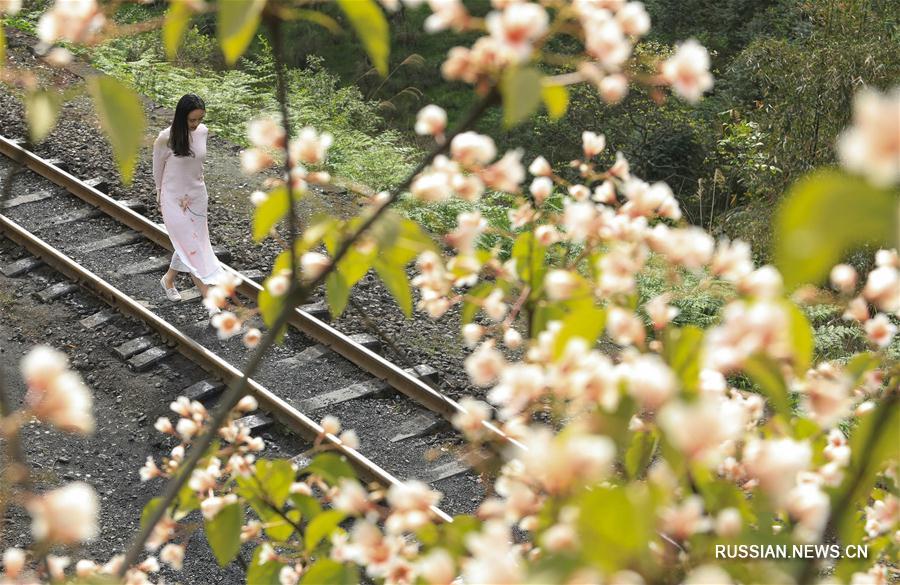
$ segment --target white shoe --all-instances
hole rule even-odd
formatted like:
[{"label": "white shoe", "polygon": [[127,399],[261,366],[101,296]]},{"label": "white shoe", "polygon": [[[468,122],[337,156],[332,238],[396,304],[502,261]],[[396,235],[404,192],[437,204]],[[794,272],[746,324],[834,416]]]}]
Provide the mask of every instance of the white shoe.
[{"label": "white shoe", "polygon": [[182,300],[182,297],[178,291],[177,288],[173,287],[170,288],[166,286],[165,281],[165,276],[163,276],[160,281],[161,286],[165,292],[167,299],[174,302]]}]

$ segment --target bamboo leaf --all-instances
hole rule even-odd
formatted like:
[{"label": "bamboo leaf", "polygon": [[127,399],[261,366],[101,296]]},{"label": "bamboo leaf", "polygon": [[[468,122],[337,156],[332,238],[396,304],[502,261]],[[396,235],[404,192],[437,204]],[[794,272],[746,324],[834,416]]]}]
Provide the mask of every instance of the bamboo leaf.
[{"label": "bamboo leaf", "polygon": [[390,45],[388,22],[378,4],[373,0],[337,0],[338,5],[347,17],[363,45],[376,70],[384,77],[388,72]]},{"label": "bamboo leaf", "polygon": [[191,11],[185,0],[173,0],[166,14],[162,32],[162,37],[167,59],[174,60],[182,42],[184,33],[189,23],[191,16]]},{"label": "bamboo leaf", "polygon": [[103,129],[110,140],[119,171],[125,183],[130,185],[144,134],[146,123],[141,98],[132,90],[112,77],[104,76],[96,76],[88,79],[88,89],[93,99]]},{"label": "bamboo leaf", "polygon": [[228,65],[233,65],[246,50],[253,38],[258,28],[262,10],[266,4],[266,0],[229,0],[218,2],[218,21],[217,32],[220,45]]}]

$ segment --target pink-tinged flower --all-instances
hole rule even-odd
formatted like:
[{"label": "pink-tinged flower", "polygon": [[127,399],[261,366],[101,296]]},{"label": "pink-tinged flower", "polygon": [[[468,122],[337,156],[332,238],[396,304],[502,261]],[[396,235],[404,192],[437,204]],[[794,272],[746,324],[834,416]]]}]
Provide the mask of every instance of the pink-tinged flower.
[{"label": "pink-tinged flower", "polygon": [[707,49],[694,40],[689,40],[678,46],[674,55],[666,60],[662,65],[662,76],[672,87],[674,91],[687,101],[692,102],[698,101],[706,91],[712,87],[713,79],[709,71],[710,61]]},{"label": "pink-tinged flower", "polygon": [[508,306],[503,302],[504,296],[504,292],[499,288],[495,288],[485,299],[482,305],[482,308],[489,318],[496,322],[501,321],[506,315],[508,311]]},{"label": "pink-tinged flower", "polygon": [[536,177],[548,177],[552,175],[552,169],[548,161],[542,156],[537,156],[528,167],[529,174],[530,173]]},{"label": "pink-tinged flower", "polygon": [[338,438],[342,444],[346,447],[353,449],[358,449],[360,444],[359,438],[357,434],[354,430],[350,429],[351,430],[346,430],[339,435]]},{"label": "pink-tinged flower", "polygon": [[258,402],[256,398],[252,396],[248,395],[240,399],[240,400],[235,407],[237,411],[245,413],[255,411],[258,407]]},{"label": "pink-tinged flower", "polygon": [[576,202],[566,201],[564,204],[564,210],[562,224],[565,229],[569,240],[578,243],[585,241],[593,233],[596,221],[598,216],[596,206],[589,202]]},{"label": "pink-tinged flower", "polygon": [[495,343],[492,339],[486,341],[480,346],[466,359],[464,363],[466,371],[473,383],[478,386],[485,387],[490,385],[496,380],[506,365],[506,362],[501,353],[494,348]]},{"label": "pink-tinged flower", "polygon": [[485,435],[485,429],[483,423],[491,420],[491,407],[485,402],[466,396],[459,401],[459,405],[463,410],[452,417],[452,424],[465,435],[467,439],[476,441]]},{"label": "pink-tinged flower", "polygon": [[531,203],[526,202],[515,209],[507,211],[507,215],[510,221],[512,229],[518,229],[525,226],[533,220],[535,216],[535,211],[530,204]]},{"label": "pink-tinged flower", "polygon": [[712,528],[712,520],[703,514],[703,501],[701,497],[696,495],[691,495],[679,506],[666,507],[660,511],[661,529],[665,534],[678,541],[683,541],[698,533],[707,531]]},{"label": "pink-tinged flower", "polygon": [[199,432],[200,428],[198,424],[191,419],[187,418],[180,418],[176,426],[176,431],[183,441],[188,441]]},{"label": "pink-tinged flower", "polygon": [[98,534],[97,517],[99,505],[96,493],[91,486],[82,482],[75,482],[58,489],[33,497],[25,505],[32,517],[31,532],[36,540],[65,545],[92,541]]},{"label": "pink-tinged flower", "polygon": [[[22,0],[0,0],[0,14],[5,14],[11,16],[15,15],[21,10],[22,4]],[[19,550],[17,549],[8,549],[11,550]]]},{"label": "pink-tinged flower", "polygon": [[722,585],[732,585],[733,581],[728,573],[718,566],[712,565],[702,565],[691,570],[685,578],[681,585],[707,585],[711,584]]},{"label": "pink-tinged flower", "polygon": [[517,330],[510,327],[504,332],[503,341],[504,345],[511,349],[516,349],[521,346],[523,340],[521,334]]},{"label": "pink-tinged flower", "polygon": [[676,307],[669,305],[670,295],[666,294],[662,294],[655,297],[646,303],[644,307],[651,320],[654,329],[659,330],[664,328],[678,315],[679,311]]},{"label": "pink-tinged flower", "polygon": [[534,235],[537,241],[543,246],[547,246],[560,241],[561,235],[553,225],[549,224],[545,224],[536,227],[534,231]]},{"label": "pink-tinged flower", "polygon": [[245,333],[243,337],[242,341],[245,346],[250,349],[254,348],[258,345],[261,340],[262,335],[259,329],[255,328],[249,328]]},{"label": "pink-tinged flower", "polygon": [[160,571],[160,566],[158,561],[155,556],[150,556],[142,562],[135,567],[140,571],[146,573],[154,573]]},{"label": "pink-tinged flower", "polygon": [[486,23],[489,34],[514,57],[515,62],[527,61],[531,55],[534,42],[543,36],[547,31],[549,20],[546,10],[541,5],[530,3],[511,3],[501,12],[493,11],[487,15]]},{"label": "pink-tinged flower", "polygon": [[580,278],[575,274],[570,271],[558,269],[555,269],[548,272],[544,279],[544,286],[548,297],[552,300],[566,300],[572,297],[581,287],[582,283]]},{"label": "pink-tinged flower", "polygon": [[897,332],[897,326],[894,325],[885,314],[879,313],[864,324],[865,331],[870,342],[881,348],[887,347],[891,342],[894,336]]},{"label": "pink-tinged flower", "polygon": [[866,516],[866,520],[865,529],[869,538],[873,539],[882,534],[889,532],[900,520],[900,499],[888,493],[883,500],[876,500],[872,505],[865,508]]},{"label": "pink-tinged flower", "polygon": [[553,183],[550,178],[543,176],[539,176],[533,180],[530,186],[530,191],[534,198],[535,206],[539,207],[553,192]]},{"label": "pink-tinged flower", "polygon": [[746,275],[738,281],[737,287],[740,292],[745,295],[757,298],[771,299],[780,296],[783,290],[783,279],[777,269],[770,265],[766,265]]},{"label": "pink-tinged flower", "polygon": [[369,499],[368,491],[356,481],[345,478],[342,478],[339,483],[331,500],[334,508],[356,516],[362,515],[372,509],[372,504]]},{"label": "pink-tinged flower", "polygon": [[142,482],[150,480],[163,474],[162,473],[157,466],[152,456],[148,456],[144,465],[140,470],[139,474]]},{"label": "pink-tinged flower", "polygon": [[457,32],[463,31],[467,26],[470,18],[466,9],[461,0],[428,0],[428,3],[433,13],[427,17],[424,23],[424,30],[429,33],[439,32],[447,29],[451,29]]},{"label": "pink-tinged flower", "polygon": [[432,549],[428,554],[420,558],[417,564],[418,573],[425,581],[431,585],[450,585],[455,579],[458,573],[453,558],[448,552],[443,549]]},{"label": "pink-tinged flower", "polygon": [[184,546],[170,543],[163,547],[158,558],[178,571],[182,570],[185,551]]},{"label": "pink-tinged flower", "polygon": [[848,466],[850,460],[851,452],[847,439],[839,429],[832,429],[829,433],[828,438],[828,442],[825,447],[823,453],[828,460],[842,467]]},{"label": "pink-tinged flower", "polygon": [[642,346],[644,342],[646,333],[642,321],[633,313],[619,307],[611,307],[607,315],[606,330],[615,343],[622,345],[635,345]]},{"label": "pink-tinged flower", "polygon": [[288,565],[281,568],[278,575],[279,585],[297,585],[301,576],[294,567]]},{"label": "pink-tinged flower", "polygon": [[723,538],[733,538],[739,535],[742,529],[743,522],[740,512],[735,508],[725,508],[719,512],[716,518],[715,527],[715,531],[717,535]]},{"label": "pink-tinged flower", "polygon": [[37,35],[42,42],[50,44],[60,40],[76,43],[81,43],[89,41],[101,30],[105,23],[105,18],[98,6],[96,0],[57,0],[52,7],[41,15],[37,25]]},{"label": "pink-tinged flower", "polygon": [[213,286],[208,288],[203,300],[204,306],[209,310],[216,308],[224,308],[227,302],[229,296],[228,291],[221,287],[217,286]]},{"label": "pink-tinged flower", "polygon": [[470,175],[454,174],[451,180],[451,185],[453,189],[460,198],[467,201],[472,202],[478,201],[484,192],[485,188],[484,182],[476,175]]},{"label": "pink-tinged flower", "polygon": [[447,125],[447,115],[445,110],[433,104],[430,104],[421,109],[418,113],[415,125],[415,132],[420,135],[428,135],[437,137],[442,136]]},{"label": "pink-tinged flower", "polygon": [[878,185],[887,186],[900,181],[900,86],[886,94],[870,89],[864,89],[855,96],[853,112],[853,125],[839,136],[837,143],[837,153],[844,167],[851,171],[860,173]]},{"label": "pink-tinged flower", "polygon": [[385,526],[388,533],[396,534],[407,531],[415,531],[429,521],[430,515],[430,508],[438,503],[442,497],[442,493],[431,489],[427,484],[416,480],[412,480],[392,485],[387,492],[387,501],[393,511],[386,521]]},{"label": "pink-tinged flower", "polygon": [[473,323],[468,323],[462,327],[462,335],[468,347],[474,347],[483,336],[486,330],[480,325]]},{"label": "pink-tinged flower", "polygon": [[487,220],[483,218],[479,211],[460,213],[457,217],[457,228],[447,236],[447,242],[462,252],[467,253],[473,253],[476,241],[488,226]]},{"label": "pink-tinged flower", "polygon": [[68,432],[87,434],[93,432],[95,424],[92,412],[92,405],[93,401],[91,393],[78,374],[70,371],[65,371],[49,381],[49,385],[42,392],[30,386],[25,399],[33,414],[39,419]]},{"label": "pink-tinged flower", "polygon": [[190,418],[192,414],[191,403],[190,399],[184,396],[179,396],[170,405],[170,410],[178,414],[183,417]]},{"label": "pink-tinged flower", "polygon": [[75,566],[75,575],[80,579],[86,579],[95,575],[99,572],[101,567],[94,561],[86,559],[82,559],[77,562]]},{"label": "pink-tinged flower", "polygon": [[216,496],[212,496],[205,499],[201,502],[201,512],[205,520],[212,520],[224,507],[237,503],[237,494],[230,493],[222,497]]},{"label": "pink-tinged flower", "polygon": [[332,135],[326,132],[319,134],[313,127],[305,127],[299,131],[297,138],[291,140],[289,147],[290,158],[295,163],[303,163],[313,165],[317,165],[323,163],[326,157],[327,152],[333,141]]},{"label": "pink-tinged flower", "polygon": [[51,581],[56,582],[62,582],[65,578],[65,570],[71,563],[70,558],[61,556],[52,555],[48,555],[46,559],[46,564]]},{"label": "pink-tinged flower", "polygon": [[667,405],[659,412],[658,421],[666,434],[666,438],[690,459],[702,462],[714,468],[723,457],[722,447],[724,442],[738,440],[743,433],[748,421],[747,412],[739,402],[722,398],[708,397],[690,404],[675,402]]},{"label": "pink-tinged flower", "polygon": [[596,86],[601,97],[607,104],[614,105],[618,104],[624,99],[628,92],[628,80],[623,74],[614,74],[603,77]]},{"label": "pink-tinged flower", "polygon": [[881,266],[870,272],[865,286],[862,292],[863,296],[882,311],[893,312],[900,310],[900,271],[891,266]]},{"label": "pink-tinged flower", "polygon": [[504,368],[500,375],[499,383],[491,389],[487,396],[489,401],[501,407],[500,413],[502,418],[508,418],[517,414],[522,411],[531,403],[543,395],[546,387],[546,377],[543,368],[538,365],[519,362]]},{"label": "pink-tinged flower", "polygon": [[330,267],[331,263],[330,258],[323,254],[315,252],[305,252],[300,259],[301,270],[305,278],[312,280],[316,278],[325,270]]},{"label": "pink-tinged flower", "polygon": [[43,345],[38,345],[31,349],[27,355],[23,358],[20,364],[20,369],[25,382],[31,389],[42,390],[48,387],[51,382],[68,370],[68,360],[65,354],[53,348]]},{"label": "pink-tinged flower", "polygon": [[613,19],[606,17],[592,19],[585,26],[585,43],[588,53],[597,59],[608,70],[618,70],[623,63],[630,57],[632,50],[632,44],[626,37],[620,23]]},{"label": "pink-tinged flower", "polygon": [[525,170],[521,162],[523,152],[521,149],[506,152],[502,158],[482,171],[482,180],[489,186],[497,190],[512,193],[518,192],[521,184],[525,179]]},{"label": "pink-tinged flower", "polygon": [[590,197],[591,193],[590,189],[586,186],[581,184],[576,184],[568,187],[568,192],[571,198],[576,201],[586,201]]},{"label": "pink-tinged flower", "polygon": [[471,131],[467,131],[459,134],[452,139],[450,148],[451,156],[454,160],[465,167],[480,166],[486,165],[496,157],[496,148],[494,142],[490,137]]},{"label": "pink-tinged flower", "polygon": [[575,551],[580,546],[580,541],[574,526],[569,523],[561,522],[551,526],[541,534],[541,543],[547,550],[552,552]]},{"label": "pink-tinged flower", "polygon": [[418,199],[427,202],[440,202],[448,199],[452,196],[451,176],[446,173],[440,172],[426,172],[417,176],[411,185],[410,191],[413,196]]},{"label": "pink-tinged flower", "polygon": [[628,161],[621,152],[617,151],[616,156],[616,160],[612,167],[607,171],[609,175],[616,177],[623,181],[627,181],[631,179],[630,170],[630,165]]},{"label": "pink-tinged flower", "polygon": [[247,136],[249,140],[254,146],[262,148],[284,148],[285,132],[281,124],[270,117],[266,117],[253,120],[248,124]]},{"label": "pink-tinged flower", "polygon": [[615,184],[610,180],[606,180],[595,188],[591,199],[595,202],[609,205],[613,204],[617,201]]},{"label": "pink-tinged flower", "polygon": [[606,145],[606,140],[605,135],[587,131],[582,132],[582,145],[584,154],[587,159],[590,159],[602,153]]},{"label": "pink-tinged flower", "polygon": [[635,399],[644,410],[656,410],[673,396],[677,388],[677,383],[674,375],[670,368],[657,356],[650,354],[644,354],[619,365],[620,373],[626,384],[628,393]]},{"label": "pink-tinged flower", "polygon": [[283,296],[287,291],[290,285],[290,275],[281,273],[273,276],[269,278],[266,284],[266,288],[271,295],[277,297]]},{"label": "pink-tinged flower", "polygon": [[616,12],[615,18],[620,24],[624,33],[630,36],[637,37],[645,35],[650,30],[650,18],[645,9],[642,2],[627,2],[621,9]]},{"label": "pink-tinged flower", "polygon": [[830,499],[821,489],[819,477],[812,474],[807,475],[801,474],[801,480],[788,494],[786,504],[787,511],[795,522],[794,537],[801,542],[810,543],[819,542],[830,512]]},{"label": "pink-tinged flower", "polygon": [[811,419],[824,428],[830,428],[849,414],[851,403],[850,392],[852,388],[852,381],[839,369],[828,363],[823,363],[813,370],[808,371],[803,381],[797,386],[797,390],[803,394],[803,407],[809,414]]},{"label": "pink-tinged flower", "polygon": [[275,162],[271,155],[259,148],[252,148],[241,151],[240,156],[241,166],[242,172],[249,175],[257,173],[264,169],[269,167]]},{"label": "pink-tinged flower", "polygon": [[512,540],[509,528],[504,521],[490,520],[484,523],[480,532],[466,534],[466,546],[472,553],[472,557],[467,560],[463,566],[462,579],[464,583],[520,583],[524,581],[524,563],[516,549],[511,547]]},{"label": "pink-tinged flower", "polygon": [[856,270],[851,266],[847,264],[838,264],[831,269],[830,280],[833,287],[843,293],[848,294],[852,293],[856,286],[858,278]]},{"label": "pink-tinged flower", "polygon": [[749,474],[757,478],[759,482],[759,486],[780,504],[784,504],[789,492],[796,483],[798,473],[808,470],[811,462],[812,454],[810,444],[806,441],[797,441],[785,438],[768,440],[752,439],[744,446],[743,455],[743,462]]},{"label": "pink-tinged flower", "polygon": [[211,321],[212,326],[216,328],[219,339],[227,339],[239,333],[242,323],[238,317],[233,312],[227,311],[223,311],[212,316]]},{"label": "pink-tinged flower", "polygon": [[47,53],[43,58],[46,63],[54,67],[63,67],[70,64],[74,58],[72,52],[65,48],[59,47],[55,47],[50,50]]},{"label": "pink-tinged flower", "polygon": [[865,301],[862,297],[856,297],[849,302],[845,311],[841,317],[845,320],[855,320],[861,323],[865,322],[869,319],[870,315],[868,307]]},{"label": "pink-tinged flower", "polygon": [[876,267],[891,267],[900,269],[900,257],[896,249],[886,250],[888,249],[880,249],[876,252],[875,261]]},{"label": "pink-tinged flower", "polygon": [[331,434],[336,436],[341,430],[341,425],[339,419],[331,415],[327,415],[319,422],[323,429],[323,433],[327,434]]},{"label": "pink-tinged flower", "polygon": [[543,488],[552,494],[564,493],[577,484],[590,484],[604,480],[612,473],[612,468],[616,455],[614,443],[607,436],[575,434],[556,436],[549,428],[533,425],[524,442],[527,450],[520,458],[524,466],[524,472],[528,478],[540,482]]},{"label": "pink-tinged flower", "polygon": [[19,548],[12,547],[5,550],[2,556],[5,577],[14,581],[20,574],[25,565],[26,557],[25,551]]},{"label": "pink-tinged flower", "polygon": [[260,205],[268,199],[268,195],[265,191],[256,190],[251,193],[249,198],[252,204],[256,207]]}]

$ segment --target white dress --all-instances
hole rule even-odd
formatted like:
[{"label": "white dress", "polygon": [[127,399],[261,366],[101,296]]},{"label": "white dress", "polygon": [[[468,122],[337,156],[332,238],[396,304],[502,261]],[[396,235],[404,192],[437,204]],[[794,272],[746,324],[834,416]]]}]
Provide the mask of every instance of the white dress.
[{"label": "white dress", "polygon": [[189,132],[193,156],[176,157],[168,145],[170,128],[161,131],[154,144],[153,155],[153,175],[156,189],[160,196],[160,203],[163,220],[174,249],[170,267],[178,272],[189,272],[206,284],[215,284],[223,271],[210,243],[207,217],[208,195],[204,180],[203,165],[206,155],[208,128],[201,123],[196,130]]}]

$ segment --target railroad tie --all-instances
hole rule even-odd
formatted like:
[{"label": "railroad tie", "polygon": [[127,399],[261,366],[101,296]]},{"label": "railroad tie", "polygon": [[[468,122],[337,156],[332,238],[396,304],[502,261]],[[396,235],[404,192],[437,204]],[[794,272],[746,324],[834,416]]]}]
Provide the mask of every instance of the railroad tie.
[{"label": "railroad tie", "polygon": [[80,320],[80,324],[87,329],[93,329],[106,323],[115,317],[117,313],[110,309],[104,309],[90,316]]},{"label": "railroad tie", "polygon": [[58,298],[75,291],[78,287],[76,284],[68,282],[60,282],[38,292],[34,296],[44,303],[48,303]]},{"label": "railroad tie", "polygon": [[327,304],[325,301],[319,301],[317,302],[299,306],[298,309],[306,313],[319,320],[330,320],[331,314]]},{"label": "railroad tie", "polygon": [[[278,366],[299,366],[321,358],[332,352],[329,348],[321,344],[317,344],[303,350],[296,355],[283,359],[278,362]],[[365,333],[358,333],[350,336],[351,340],[375,352],[380,352],[381,346],[380,340],[369,334]]]},{"label": "railroad tie", "polygon": [[[376,397],[390,392],[392,388],[386,381],[378,379],[372,379],[357,383],[346,387],[297,402],[296,408],[303,412],[309,412],[332,406],[355,399]],[[419,365],[414,368],[405,369],[405,371],[417,377],[425,379],[433,378],[436,374],[436,370],[426,365]]]},{"label": "railroad tie", "polygon": [[223,382],[215,379],[209,378],[193,384],[183,389],[180,394],[187,397],[190,400],[202,401],[215,396],[221,393],[225,386]]},{"label": "railroad tie", "polygon": [[164,345],[159,345],[148,349],[131,357],[127,362],[130,368],[137,372],[143,372],[149,369],[173,353],[174,349]]},{"label": "railroad tie", "polygon": [[17,277],[25,274],[44,264],[42,260],[33,256],[29,256],[13,262],[12,262],[0,267],[0,271],[4,276],[11,277]]},{"label": "railroad tie", "polygon": [[395,443],[411,438],[424,436],[448,427],[449,423],[444,419],[438,415],[428,410],[420,410],[407,420],[397,429],[398,433],[389,440]]},{"label": "railroad tie", "polygon": [[53,196],[53,192],[43,191],[38,191],[36,192],[11,198],[1,203],[0,204],[0,209],[7,209],[47,199]]},{"label": "railroad tie", "polygon": [[[104,212],[94,207],[86,207],[58,216],[45,218],[35,223],[30,229],[33,232],[48,228],[102,216]],[[127,207],[138,213],[142,213],[147,209],[143,202],[136,200],[128,200],[120,202],[123,206]]]},{"label": "railroad tie", "polygon": [[156,340],[151,336],[142,336],[130,340],[116,347],[113,351],[120,359],[125,360],[152,347],[156,344]]},{"label": "railroad tie", "polygon": [[79,253],[86,254],[135,242],[144,238],[140,233],[133,231],[129,231],[124,233],[115,235],[110,237],[80,245],[71,250],[72,253]]}]

